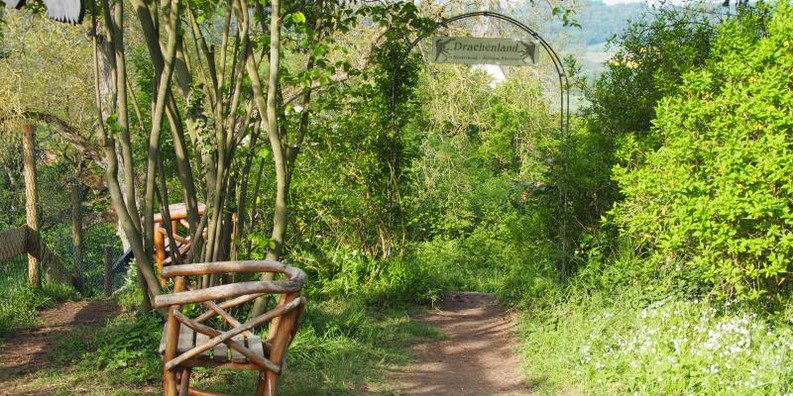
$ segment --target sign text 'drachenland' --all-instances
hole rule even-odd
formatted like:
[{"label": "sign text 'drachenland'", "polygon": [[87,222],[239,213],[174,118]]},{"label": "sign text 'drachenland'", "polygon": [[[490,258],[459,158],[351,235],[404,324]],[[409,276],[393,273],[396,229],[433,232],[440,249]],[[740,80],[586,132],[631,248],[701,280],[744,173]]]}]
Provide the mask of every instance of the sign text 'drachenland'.
[{"label": "sign text 'drachenland'", "polygon": [[432,52],[429,57],[433,63],[490,64],[522,66],[536,64],[536,43],[529,41],[520,41],[508,39],[492,38],[452,37],[433,37],[432,42]]}]

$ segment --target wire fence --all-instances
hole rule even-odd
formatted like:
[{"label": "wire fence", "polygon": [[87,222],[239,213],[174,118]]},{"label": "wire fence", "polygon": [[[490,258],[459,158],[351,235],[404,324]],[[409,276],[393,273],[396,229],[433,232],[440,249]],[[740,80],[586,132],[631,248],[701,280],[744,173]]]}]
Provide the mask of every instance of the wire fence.
[{"label": "wire fence", "polygon": [[[113,264],[123,254],[113,222],[101,219],[103,199],[86,186],[78,173],[63,161],[48,161],[43,157],[52,143],[48,141],[46,127],[38,131],[41,135],[40,147],[37,153],[37,176],[39,215],[38,235],[46,251],[35,252],[49,257],[42,260],[42,273],[51,268],[49,261],[58,261],[56,272],[76,276],[73,247],[71,238],[75,201],[78,197],[83,217],[82,232],[82,282],[89,297],[105,293],[105,275],[106,247],[110,246]],[[25,204],[25,184],[21,178],[0,178],[0,293],[7,289],[27,284],[27,256],[28,242],[26,234],[19,240],[17,229],[26,221]],[[0,125],[0,167],[7,169],[23,169],[22,140],[19,131],[3,131]],[[110,279],[110,291],[115,291],[125,283],[129,261],[125,261],[126,266],[115,266]],[[76,183],[79,187],[79,197],[69,193]]]},{"label": "wire fence", "polygon": [[20,255],[6,261],[0,262],[0,294],[7,295],[7,291],[23,286],[27,283],[27,263],[28,263],[26,255]]},{"label": "wire fence", "polygon": [[[119,247],[94,243],[86,247],[80,272],[76,271],[74,260],[62,260],[58,258],[75,257],[69,245],[60,242],[59,237],[51,238],[45,243],[36,232],[21,227],[14,229],[0,231],[0,239],[6,242],[0,249],[0,293],[20,287],[27,283],[28,262],[27,254],[32,253],[42,259],[42,272],[53,275],[55,279],[80,287],[86,296],[95,296],[111,293],[125,284],[129,267],[133,257],[129,251],[123,253]],[[54,247],[54,252],[48,248],[47,244]]]}]

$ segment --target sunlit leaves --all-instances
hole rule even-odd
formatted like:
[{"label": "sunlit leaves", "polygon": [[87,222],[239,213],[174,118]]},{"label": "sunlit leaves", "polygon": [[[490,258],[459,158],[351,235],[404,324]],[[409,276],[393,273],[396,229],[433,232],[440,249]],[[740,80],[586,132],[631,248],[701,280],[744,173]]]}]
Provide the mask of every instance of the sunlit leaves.
[{"label": "sunlit leaves", "polygon": [[[651,255],[682,257],[690,271],[694,271],[714,287],[714,291],[724,296],[754,299],[778,287],[781,274],[793,266],[793,228],[792,183],[789,176],[793,173],[793,123],[790,118],[793,113],[793,53],[778,51],[793,34],[791,6],[781,4],[770,22],[748,17],[726,24],[716,38],[712,62],[702,71],[686,74],[680,94],[665,99],[659,107],[654,131],[658,136],[662,147],[647,154],[642,164],[632,169],[617,169],[617,179],[627,199],[616,211],[617,220],[627,234],[648,244]],[[767,30],[757,29],[758,23],[768,23]]]}]

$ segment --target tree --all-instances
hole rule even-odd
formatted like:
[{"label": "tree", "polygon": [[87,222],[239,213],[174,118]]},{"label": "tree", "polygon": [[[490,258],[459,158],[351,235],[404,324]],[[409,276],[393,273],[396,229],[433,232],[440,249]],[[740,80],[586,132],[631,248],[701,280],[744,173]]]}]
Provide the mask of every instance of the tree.
[{"label": "tree", "polygon": [[620,190],[613,178],[613,166],[639,160],[645,153],[658,147],[659,142],[651,127],[656,115],[656,106],[663,97],[676,94],[684,75],[689,72],[704,67],[709,58],[716,27],[720,23],[711,16],[696,9],[660,5],[629,26],[609,44],[616,48],[616,53],[607,63],[605,72],[590,85],[585,85],[584,93],[588,103],[581,111],[580,122],[575,123],[569,145],[569,158],[567,188],[573,227],[571,237],[578,246],[576,260],[585,261],[594,238],[616,244],[615,234],[602,224],[602,220],[615,203],[622,199]]},{"label": "tree", "polygon": [[[220,3],[199,2],[182,7],[174,1],[152,7],[140,0],[132,0],[153,72],[148,96],[151,113],[140,121],[146,128],[145,174],[139,191],[129,111],[126,53],[124,42],[124,11],[120,4],[106,1],[101,4],[101,28],[95,36],[97,80],[111,83],[112,100],[103,102],[101,84],[97,88],[99,127],[98,139],[103,142],[107,182],[116,211],[130,240],[142,277],[151,294],[158,294],[160,289],[151,265],[153,250],[153,214],[159,209],[168,219],[167,204],[174,196],[168,192],[171,181],[163,164],[172,161],[188,214],[189,232],[192,237],[192,250],[186,260],[213,261],[230,258],[235,232],[247,233],[250,174],[255,153],[261,153],[261,143],[269,140],[270,157],[276,181],[267,259],[278,259],[282,253],[288,221],[289,190],[297,156],[310,129],[313,112],[313,93],[324,86],[347,79],[353,70],[334,34],[348,31],[363,16],[374,15],[375,20],[386,20],[389,7],[375,6],[348,7],[343,2],[323,1],[308,4],[273,1],[268,6],[237,0]],[[207,203],[207,213],[199,218],[196,208],[199,199]],[[106,71],[99,61],[104,53],[109,54]],[[166,34],[159,34],[155,21],[160,21]],[[397,9],[407,9],[413,6],[400,5]]]}]

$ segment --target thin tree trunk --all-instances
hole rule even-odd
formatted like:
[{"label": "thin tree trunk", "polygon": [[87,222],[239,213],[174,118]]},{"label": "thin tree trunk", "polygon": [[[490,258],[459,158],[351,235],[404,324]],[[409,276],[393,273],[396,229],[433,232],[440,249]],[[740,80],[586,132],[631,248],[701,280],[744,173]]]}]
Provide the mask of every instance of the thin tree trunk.
[{"label": "thin tree trunk", "polygon": [[256,145],[258,141],[260,123],[257,123],[255,130],[251,137],[249,149],[241,175],[241,184],[238,191],[237,206],[237,220],[235,228],[236,230],[234,238],[233,256],[232,259],[236,260],[240,250],[239,241],[246,237],[245,229],[248,218],[248,214],[247,201],[250,177],[250,173],[256,153]]},{"label": "thin tree trunk", "polygon": [[[273,153],[273,158],[275,166],[277,187],[271,237],[275,244],[274,248],[268,251],[265,259],[274,260],[279,260],[285,237],[287,225],[287,200],[288,188],[286,163],[278,126],[276,101],[277,95],[280,57],[280,33],[281,21],[279,0],[271,0],[270,48],[270,59],[266,109],[259,109],[266,111],[267,119],[266,118],[268,133]],[[267,302],[263,296],[256,299],[250,315],[259,315],[265,311]],[[262,275],[262,279],[268,281],[273,279],[273,273],[266,273]]]},{"label": "thin tree trunk", "polygon": [[[36,144],[35,143],[35,133],[36,127],[32,124],[25,122],[22,126],[23,158],[24,174],[26,197],[26,218],[28,227],[35,231],[39,231],[39,218],[37,204],[38,199],[37,182],[37,175],[35,157]],[[41,288],[41,278],[40,263],[38,259],[29,254],[28,257],[28,282],[31,287],[36,288]]]},{"label": "thin tree trunk", "polygon": [[171,0],[169,19],[166,28],[168,39],[164,61],[164,67],[158,78],[157,94],[152,115],[152,123],[149,139],[145,193],[144,198],[145,202],[143,232],[145,245],[147,254],[153,254],[154,250],[153,243],[153,223],[156,179],[157,175],[156,171],[157,159],[159,155],[159,142],[170,89],[170,84],[176,52],[177,34],[179,19],[178,4],[177,0]]},{"label": "thin tree trunk", "polygon": [[97,113],[99,118],[98,131],[100,142],[104,146],[105,162],[105,173],[107,186],[111,194],[111,200],[119,220],[119,225],[128,239],[131,248],[136,258],[139,284],[143,292],[144,298],[142,308],[143,312],[151,310],[151,302],[150,298],[154,295],[161,293],[161,289],[158,280],[151,267],[151,262],[146,253],[141,237],[140,228],[135,225],[140,223],[134,220],[129,212],[126,198],[126,194],[134,194],[134,191],[124,193],[119,182],[118,155],[115,145],[115,140],[112,134],[105,130],[104,123],[105,119],[103,95],[101,84],[107,77],[105,73],[100,73],[100,47],[98,41],[98,37],[96,17],[92,17],[94,48],[94,62],[96,85],[95,90]]}]

